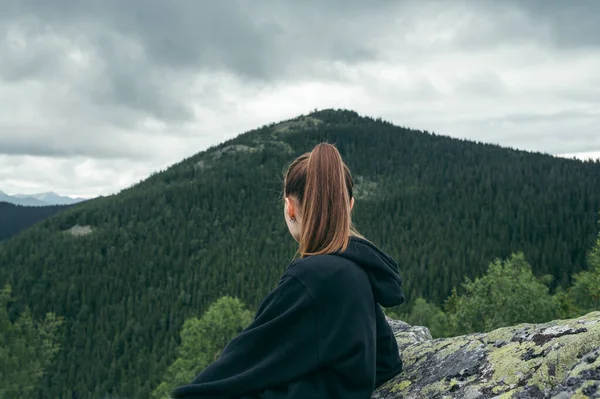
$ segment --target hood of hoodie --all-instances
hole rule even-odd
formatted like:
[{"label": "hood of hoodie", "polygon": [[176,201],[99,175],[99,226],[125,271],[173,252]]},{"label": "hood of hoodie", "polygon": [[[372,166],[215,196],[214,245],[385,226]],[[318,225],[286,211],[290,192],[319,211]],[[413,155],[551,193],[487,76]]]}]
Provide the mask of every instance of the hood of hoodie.
[{"label": "hood of hoodie", "polygon": [[398,305],[404,302],[405,298],[401,287],[402,283],[402,279],[399,272],[397,263],[388,255],[371,243],[363,239],[356,237],[351,237],[346,251],[336,253],[335,255],[349,259],[363,268],[367,274],[370,281],[375,299],[379,304],[385,307],[390,307]]}]

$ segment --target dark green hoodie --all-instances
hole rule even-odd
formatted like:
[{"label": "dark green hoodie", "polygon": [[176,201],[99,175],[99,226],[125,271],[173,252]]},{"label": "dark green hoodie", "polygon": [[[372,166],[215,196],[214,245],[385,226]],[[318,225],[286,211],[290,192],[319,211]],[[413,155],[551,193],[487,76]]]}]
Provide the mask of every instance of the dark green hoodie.
[{"label": "dark green hoodie", "polygon": [[368,399],[375,388],[402,371],[402,363],[393,334],[379,305],[386,307],[398,305],[404,301],[397,265],[393,259],[365,240],[352,237],[346,251],[337,254],[311,256],[293,261],[274,290],[262,302],[252,323],[226,346],[219,358],[196,377],[190,384],[176,388],[172,393],[173,398],[208,398],[317,399],[321,398]]}]

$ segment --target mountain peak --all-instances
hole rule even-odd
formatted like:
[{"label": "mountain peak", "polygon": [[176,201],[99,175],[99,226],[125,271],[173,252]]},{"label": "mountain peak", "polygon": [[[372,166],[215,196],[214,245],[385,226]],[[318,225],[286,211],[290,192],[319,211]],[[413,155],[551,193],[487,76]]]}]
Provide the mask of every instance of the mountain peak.
[{"label": "mountain peak", "polygon": [[66,196],[62,196],[52,191],[33,194],[21,194],[9,195],[0,191],[0,201],[12,203],[17,205],[30,206],[66,205],[78,203],[87,200],[84,198],[74,198]]}]

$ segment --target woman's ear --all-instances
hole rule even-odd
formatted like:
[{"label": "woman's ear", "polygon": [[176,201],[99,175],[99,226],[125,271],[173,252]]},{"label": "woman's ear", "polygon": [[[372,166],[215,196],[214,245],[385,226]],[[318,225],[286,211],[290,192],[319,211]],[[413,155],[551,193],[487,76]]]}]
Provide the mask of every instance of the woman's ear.
[{"label": "woman's ear", "polygon": [[350,201],[350,210],[352,210],[354,205],[354,197],[352,197]]},{"label": "woman's ear", "polygon": [[286,197],[285,200],[285,205],[288,215],[291,219],[294,219],[296,216],[293,200],[292,202],[289,197]]}]

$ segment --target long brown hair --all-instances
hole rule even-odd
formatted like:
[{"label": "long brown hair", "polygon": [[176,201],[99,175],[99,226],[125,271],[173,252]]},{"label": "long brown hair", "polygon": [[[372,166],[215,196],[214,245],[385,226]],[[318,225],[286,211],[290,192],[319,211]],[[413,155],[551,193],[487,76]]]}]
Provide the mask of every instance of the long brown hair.
[{"label": "long brown hair", "polygon": [[362,237],[352,225],[350,201],[353,197],[353,180],[349,169],[344,163],[338,150],[334,145],[326,143],[320,143],[310,153],[306,153],[295,159],[288,168],[284,180],[284,197],[294,197],[298,204],[302,222],[298,253],[301,257],[324,254],[346,250],[351,235]]}]

